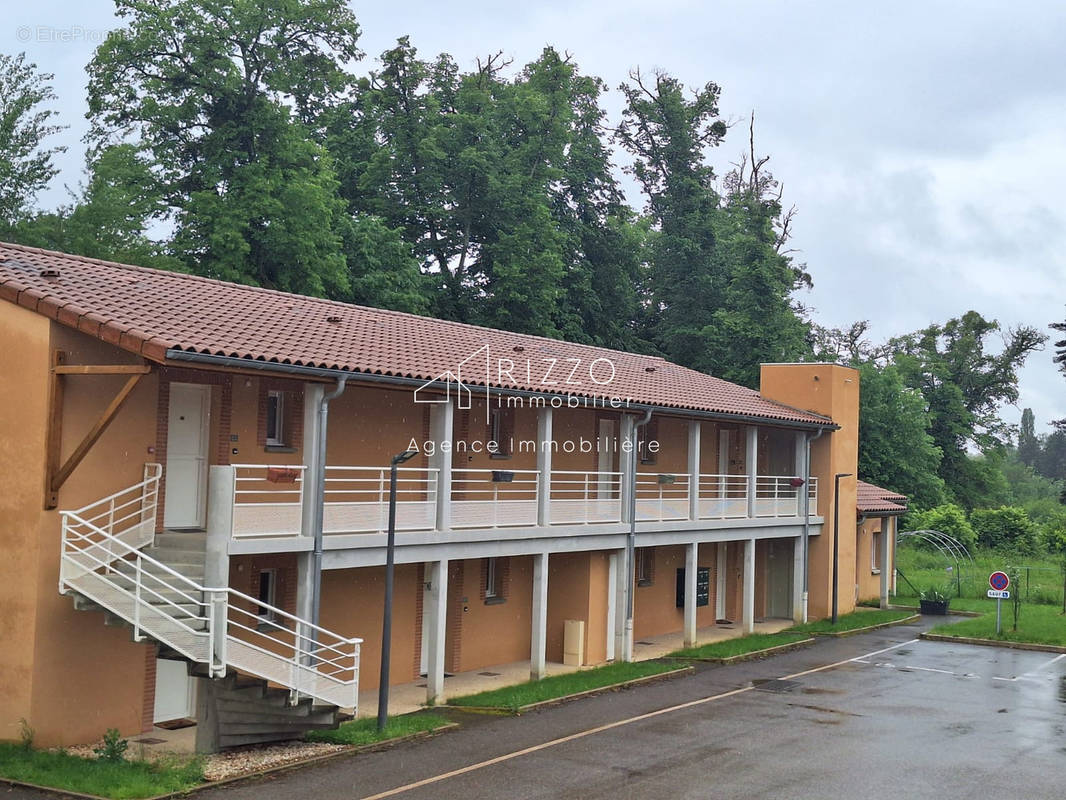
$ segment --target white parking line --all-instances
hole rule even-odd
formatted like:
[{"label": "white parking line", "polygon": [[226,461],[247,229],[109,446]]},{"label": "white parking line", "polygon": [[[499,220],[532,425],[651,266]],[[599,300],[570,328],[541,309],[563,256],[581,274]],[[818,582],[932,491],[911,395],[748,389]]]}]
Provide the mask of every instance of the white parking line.
[{"label": "white parking line", "polygon": [[995,677],[992,679],[996,680],[1009,682],[1026,681],[1030,682],[1043,683],[1044,681],[1034,675],[1041,672],[1066,657],[1066,652],[1052,658],[1033,669],[1019,676],[1009,677]]},{"label": "white parking line", "polygon": [[[755,686],[747,686],[650,712],[592,728],[502,755],[365,797],[363,800],[380,800],[459,776],[572,741],[637,722],[745,693],[753,690]],[[782,677],[778,680],[789,680],[835,668],[918,642],[917,638],[852,658],[843,660]]]}]

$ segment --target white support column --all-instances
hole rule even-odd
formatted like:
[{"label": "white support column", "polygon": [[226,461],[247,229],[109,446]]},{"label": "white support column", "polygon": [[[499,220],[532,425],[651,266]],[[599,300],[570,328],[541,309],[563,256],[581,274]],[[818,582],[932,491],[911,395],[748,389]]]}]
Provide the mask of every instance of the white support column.
[{"label": "white support column", "polygon": [[747,477],[748,493],[747,516],[753,519],[756,515],[756,499],[757,475],[758,427],[749,425],[746,429],[746,459],[745,464]]},{"label": "white support column", "polygon": [[797,537],[793,540],[794,558],[792,604],[792,618],[798,624],[803,623],[803,566],[802,537]]},{"label": "white support column", "polygon": [[890,564],[890,538],[893,534],[893,528],[894,518],[886,516],[881,518],[880,556],[879,560],[880,568],[880,608],[885,609],[889,607],[889,582],[890,570],[893,565]]},{"label": "white support column", "polygon": [[619,579],[619,564],[625,558],[620,552],[616,550],[610,552],[608,556],[607,616],[606,623],[606,661],[615,661],[616,652],[622,652],[616,649],[617,644],[616,638],[619,597],[618,587]]},{"label": "white support column", "polygon": [[546,676],[546,638],[548,583],[548,553],[538,553],[533,556],[532,597],[531,620],[532,624],[531,641],[530,680],[538,680]]},{"label": "white support column", "polygon": [[[301,476],[301,523],[300,532],[302,536],[311,537],[315,510],[316,494],[315,488],[318,484],[319,444],[319,433],[321,418],[318,412],[325,392],[325,385],[306,382],[303,386],[303,435],[301,448],[302,462],[306,467]],[[305,620],[311,620],[313,615],[314,558],[310,550],[297,554],[296,591],[296,616]],[[304,630],[301,635],[309,636],[311,630]]]},{"label": "white support column", "polygon": [[209,495],[207,509],[207,522],[204,585],[214,589],[229,586],[229,569],[228,546],[232,536],[235,474],[234,467],[217,465],[209,467]]},{"label": "white support column", "polygon": [[[452,455],[449,444],[453,441],[454,405],[449,398],[447,402],[431,404],[430,437],[435,446],[434,454],[430,461],[430,467],[436,470],[436,523],[435,527],[437,531],[449,531],[451,526]],[[449,443],[448,452],[442,452],[442,445],[445,442]]]},{"label": "white support column", "polygon": [[697,420],[690,420],[688,428],[688,466],[689,520],[699,520],[699,475],[700,471],[701,423]]},{"label": "white support column", "polygon": [[698,562],[698,543],[686,544],[684,602],[684,648],[695,647],[697,643],[696,601]]},{"label": "white support column", "polygon": [[634,462],[637,456],[632,448],[635,425],[635,419],[630,415],[622,415],[620,424],[619,443],[619,469],[621,473],[621,493],[622,506],[621,513],[623,522],[629,522],[630,507],[629,500],[631,493],[634,489],[632,482],[632,477]]},{"label": "white support column", "polygon": [[426,562],[425,569],[424,613],[428,626],[426,665],[427,669],[427,704],[434,705],[443,701],[445,648],[447,616],[448,574],[448,560]]},{"label": "white support column", "polygon": [[615,590],[614,611],[614,661],[632,661],[632,641],[626,636],[626,602],[627,584],[632,586],[632,571],[629,572],[627,580],[625,549],[618,549],[613,560],[616,568],[614,586]]},{"label": "white support column", "polygon": [[553,409],[549,406],[538,408],[537,435],[538,501],[537,510],[537,526],[547,527],[551,524],[550,514],[551,508],[550,504],[553,430]]},{"label": "white support column", "polygon": [[716,620],[726,619],[727,564],[728,560],[728,542],[718,542],[716,556],[716,593],[715,608]]},{"label": "white support column", "polygon": [[743,631],[749,634],[754,632],[755,569],[755,539],[749,539],[744,541],[743,576],[743,603],[742,626]]}]

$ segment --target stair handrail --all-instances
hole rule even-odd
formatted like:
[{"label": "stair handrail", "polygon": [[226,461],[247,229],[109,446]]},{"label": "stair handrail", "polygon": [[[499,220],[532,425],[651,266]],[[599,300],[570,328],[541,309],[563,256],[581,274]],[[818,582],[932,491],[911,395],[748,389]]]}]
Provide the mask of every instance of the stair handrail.
[{"label": "stair handrail", "polygon": [[[135,635],[139,634],[141,590],[147,591],[194,620],[205,620],[207,624],[208,660],[211,676],[220,677],[226,672],[228,643],[231,639],[246,647],[292,662],[292,689],[297,693],[309,694],[301,679],[304,675],[353,688],[350,706],[355,707],[357,702],[360,638],[342,636],[230,587],[208,587],[200,584],[80,516],[76,511],[61,511],[61,562],[59,588],[61,595],[76,589],[65,567],[72,562],[87,572],[102,570],[104,580],[118,559],[135,564],[133,593],[112,579],[107,581],[114,589],[134,598],[134,619],[127,621],[134,625]],[[273,618],[281,617],[293,622],[292,644],[230,618],[231,612],[252,615],[233,600],[245,601],[254,608],[263,609]],[[177,592],[193,604],[206,607],[207,618],[191,614],[143,583],[146,576]],[[288,656],[274,652],[245,639],[233,636],[228,630],[231,625],[273,642],[293,652]],[[177,580],[178,586],[166,582],[161,575],[145,571],[145,563],[164,575]],[[168,611],[163,613],[173,622],[192,631],[191,627]],[[107,552],[107,561],[92,553],[92,548]],[[201,595],[202,600],[188,595],[179,586]],[[338,677],[343,671],[352,674],[350,681]],[[333,642],[327,645],[319,639],[323,634]],[[328,671],[318,670],[319,665],[328,665]],[[339,662],[351,659],[350,667]],[[74,561],[75,552],[84,563]],[[350,652],[341,648],[346,645],[352,646]],[[135,557],[134,563],[125,558],[131,555]]]}]

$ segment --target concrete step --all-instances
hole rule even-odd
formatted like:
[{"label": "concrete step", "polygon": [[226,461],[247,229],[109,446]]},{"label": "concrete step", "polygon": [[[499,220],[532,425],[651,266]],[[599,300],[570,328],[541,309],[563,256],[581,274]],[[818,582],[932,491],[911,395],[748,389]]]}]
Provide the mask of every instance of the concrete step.
[{"label": "concrete step", "polygon": [[[205,568],[203,563],[198,564],[189,562],[173,561],[160,555],[147,552],[149,556],[163,562],[166,567],[201,585]],[[154,564],[142,562],[142,572],[169,580],[177,580],[165,569]],[[136,567],[133,561],[123,561],[116,564],[116,570],[123,574],[132,576],[136,574]]]},{"label": "concrete step", "polygon": [[206,551],[197,549],[167,546],[169,547],[149,547],[144,550],[145,554],[168,565],[172,563],[185,563],[203,565],[206,561]]},{"label": "concrete step", "polygon": [[294,730],[286,730],[288,731],[265,733],[237,735],[229,734],[219,734],[219,749],[224,750],[256,744],[263,744],[290,741],[302,739],[304,731]]},{"label": "concrete step", "polygon": [[220,724],[224,726],[229,733],[246,732],[238,730],[232,726],[257,726],[249,732],[259,732],[272,729],[285,730],[295,725],[309,729],[330,729],[336,726],[333,713],[327,711],[296,717],[280,709],[277,713],[271,714],[260,708],[251,707],[245,710],[237,710],[220,705],[218,715]]},{"label": "concrete step", "polygon": [[206,551],[206,532],[198,531],[181,532],[165,531],[154,535],[154,546],[161,548],[170,548],[197,551]]}]

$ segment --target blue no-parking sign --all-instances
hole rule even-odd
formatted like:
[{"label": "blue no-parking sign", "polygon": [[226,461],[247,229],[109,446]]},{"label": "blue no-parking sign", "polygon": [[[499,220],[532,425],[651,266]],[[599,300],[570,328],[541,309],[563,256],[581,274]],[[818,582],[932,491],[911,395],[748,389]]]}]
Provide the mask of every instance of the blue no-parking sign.
[{"label": "blue no-parking sign", "polygon": [[1002,592],[1008,588],[1011,583],[1007,574],[1001,571],[996,571],[991,574],[989,578],[989,584],[993,590]]}]

